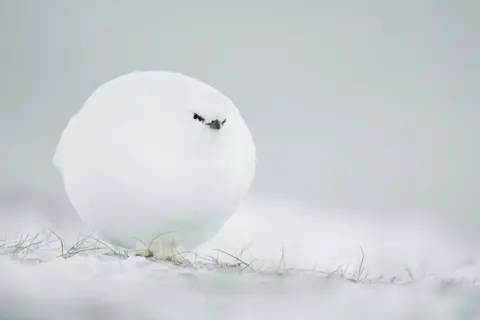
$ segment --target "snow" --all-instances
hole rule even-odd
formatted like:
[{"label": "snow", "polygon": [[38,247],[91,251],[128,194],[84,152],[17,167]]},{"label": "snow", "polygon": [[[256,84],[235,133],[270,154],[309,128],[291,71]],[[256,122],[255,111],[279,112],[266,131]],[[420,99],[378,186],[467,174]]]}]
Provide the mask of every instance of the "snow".
[{"label": "snow", "polygon": [[447,287],[428,282],[405,286],[393,285],[362,285],[310,275],[295,275],[285,276],[253,274],[245,275],[169,270],[146,263],[139,258],[122,261],[101,261],[86,257],[48,263],[35,267],[21,266],[2,257],[1,272],[11,275],[1,279],[1,311],[3,318],[38,319],[251,319],[291,319],[295,317],[341,319],[471,319],[470,314],[478,311],[478,288],[462,285]]},{"label": "snow", "polygon": [[[203,82],[181,74],[163,71],[143,71],[122,75],[100,86],[71,120],[63,132],[54,157],[54,162],[61,172],[68,196],[78,213],[90,227],[112,242],[127,247],[135,247],[151,241],[159,234],[164,234],[160,241],[155,242],[150,249],[157,255],[168,255],[164,250],[169,250],[170,243],[188,249],[193,249],[213,237],[234,212],[236,207],[246,194],[253,179],[255,167],[255,147],[249,130],[235,105],[226,96]],[[223,123],[219,129],[212,129],[208,123]]]},{"label": "snow", "polygon": [[[301,318],[326,319],[476,319],[480,316],[478,279],[480,275],[480,265],[475,251],[441,228],[413,216],[388,225],[378,216],[368,220],[368,214],[328,212],[289,201],[264,197],[247,201],[217,236],[199,250],[198,254],[205,257],[211,255],[226,261],[228,256],[213,250],[217,248],[233,254],[252,266],[253,271],[243,265],[226,269],[220,265],[212,266],[180,267],[133,256],[126,258],[107,254],[111,250],[101,246],[96,250],[75,254],[65,259],[56,257],[62,253],[58,244],[25,251],[21,253],[0,256],[0,272],[5,276],[0,278],[0,319],[267,319],[284,319]],[[364,261],[361,266],[360,245],[364,252]],[[56,239],[47,230],[41,237],[50,235],[50,239]],[[411,271],[411,277],[405,269],[406,263]],[[29,247],[29,242],[24,240],[24,247]]]},{"label": "snow", "polygon": [[422,215],[417,212],[406,212],[395,214],[382,214],[371,212],[361,212],[353,210],[349,212],[322,209],[284,199],[264,197],[260,199],[250,200],[243,204],[240,211],[230,219],[222,230],[213,240],[206,244],[204,248],[221,248],[227,251],[236,253],[247,247],[250,255],[256,258],[261,257],[263,261],[279,262],[283,249],[287,264],[294,268],[312,269],[315,265],[324,269],[334,270],[340,266],[349,264],[352,269],[357,265],[363,249],[365,253],[370,274],[388,277],[397,277],[405,272],[405,264],[417,275],[441,274],[446,276],[468,261],[468,257],[477,257],[479,248],[473,247],[443,225],[437,223],[427,215]]}]

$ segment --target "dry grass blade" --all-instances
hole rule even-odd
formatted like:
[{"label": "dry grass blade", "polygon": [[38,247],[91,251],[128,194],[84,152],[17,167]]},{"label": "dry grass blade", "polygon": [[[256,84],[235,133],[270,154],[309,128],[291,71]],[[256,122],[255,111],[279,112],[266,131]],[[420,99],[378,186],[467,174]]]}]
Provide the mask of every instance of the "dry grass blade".
[{"label": "dry grass blade", "polygon": [[363,249],[364,248],[360,247],[361,253],[361,259],[357,272],[356,282],[359,282],[360,280],[361,275],[363,274],[365,270],[364,269],[365,254]]},{"label": "dry grass blade", "polygon": [[282,270],[286,270],[285,255],[285,250],[286,250],[284,245],[282,245],[281,256],[277,270],[277,273],[281,272],[280,271],[280,267]]},{"label": "dry grass blade", "polygon": [[290,272],[301,272],[315,274],[322,274],[328,276],[332,275],[331,274],[331,273],[325,271],[308,269],[300,268],[286,268],[285,271]]},{"label": "dry grass blade", "polygon": [[104,247],[108,249],[116,256],[123,256],[122,254],[116,251],[111,247],[101,240],[97,238],[93,238],[93,237],[91,238],[104,246]]},{"label": "dry grass blade", "polygon": [[405,268],[406,271],[409,276],[411,281],[413,282],[415,280],[413,274],[412,270],[411,269],[408,265],[409,264],[405,264],[404,268]]},{"label": "dry grass blade", "polygon": [[344,278],[346,278],[347,273],[350,265],[349,264],[348,262],[345,266],[345,267],[342,268],[342,273],[341,277]]},{"label": "dry grass blade", "polygon": [[338,273],[338,272],[342,270],[342,266],[337,267],[335,270],[334,270],[330,272],[325,273],[327,274],[327,279],[330,278]]},{"label": "dry grass blade", "polygon": [[197,258],[201,259],[202,260],[206,261],[213,264],[214,265],[219,265],[221,264],[217,259],[212,256],[205,256],[207,257],[202,256],[195,252],[194,254],[193,252],[195,259],[195,265],[199,265],[197,263]]},{"label": "dry grass blade", "polygon": [[82,246],[87,240],[92,239],[92,237],[95,232],[96,231],[92,231],[89,235],[85,236],[82,238],[79,237],[77,243],[76,243],[68,249],[68,252],[72,252],[76,250]]},{"label": "dry grass blade", "polygon": [[143,241],[139,238],[135,237],[133,239],[137,240],[144,245],[146,249],[149,249],[149,245],[148,245]]},{"label": "dry grass blade", "polygon": [[225,251],[218,249],[214,249],[214,250],[224,254],[231,257],[232,258],[236,260],[240,263],[247,267],[248,268],[253,272],[255,271],[253,267],[252,266],[241,259]]},{"label": "dry grass blade", "polygon": [[56,233],[50,228],[49,227],[45,225],[46,228],[53,234],[57,237],[60,242],[61,246],[61,256],[64,256],[65,252],[63,239]]},{"label": "dry grass blade", "polygon": [[168,232],[164,232],[158,235],[151,240],[148,245],[148,248],[150,248],[153,243],[158,239],[163,236],[167,234],[169,234],[177,232],[178,231],[166,231]]},{"label": "dry grass blade", "polygon": [[28,235],[26,236],[24,240],[20,241],[21,242],[17,244],[14,252],[17,253],[19,253],[25,251],[29,252],[33,250],[32,248],[41,244],[43,242],[41,241],[37,241],[35,242],[40,234],[38,232],[33,238],[29,239],[28,240]]},{"label": "dry grass blade", "polygon": [[[148,253],[147,253],[146,257],[150,258],[153,257],[153,252],[151,251],[151,247],[154,242],[161,237],[167,234],[176,232],[178,231],[168,231],[159,234],[152,239],[148,244],[141,239],[137,237],[134,237],[132,238],[140,242],[144,246]],[[138,254],[136,255],[142,256],[142,254]]]},{"label": "dry grass blade", "polygon": [[152,244],[158,239],[163,236],[167,234],[173,233],[178,231],[168,231],[159,234],[152,239],[148,244],[139,238],[137,237],[132,238],[136,240],[137,240],[145,246],[145,248],[150,249]]}]

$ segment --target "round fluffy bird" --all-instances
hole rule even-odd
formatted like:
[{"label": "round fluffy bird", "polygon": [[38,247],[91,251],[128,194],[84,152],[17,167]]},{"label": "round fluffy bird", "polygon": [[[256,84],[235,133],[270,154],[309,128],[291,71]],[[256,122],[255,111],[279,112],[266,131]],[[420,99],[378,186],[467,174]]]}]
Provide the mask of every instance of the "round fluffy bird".
[{"label": "round fluffy bird", "polygon": [[96,230],[100,236],[114,244],[129,248],[138,248],[144,244],[148,245],[148,254],[164,258],[172,256],[178,248],[189,250],[196,248],[214,236],[231,216],[242,199],[247,193],[254,177],[256,160],[254,140],[239,111],[229,98],[208,84],[183,74],[165,71],[141,71],[120,76],[100,86],[85,103],[79,112],[73,116],[62,134],[53,159],[54,164],[61,173],[66,191],[73,206],[86,224]]}]

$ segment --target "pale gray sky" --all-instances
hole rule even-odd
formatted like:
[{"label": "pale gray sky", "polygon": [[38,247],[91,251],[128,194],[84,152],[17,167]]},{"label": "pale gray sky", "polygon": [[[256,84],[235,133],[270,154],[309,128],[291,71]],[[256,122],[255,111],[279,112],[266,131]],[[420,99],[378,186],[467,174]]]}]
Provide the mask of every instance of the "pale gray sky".
[{"label": "pale gray sky", "polygon": [[476,1],[412,1],[224,1],[33,1],[0,1],[0,139],[2,150],[0,162],[1,187],[5,190],[24,185],[34,194],[61,202],[61,183],[50,163],[60,133],[68,120],[98,85],[118,75],[135,70],[164,69],[179,71],[208,82],[228,95],[242,111],[256,139],[259,159],[257,178],[252,193],[293,197],[323,207],[388,210],[415,209],[433,210],[440,217],[446,216],[476,230],[480,225],[480,147],[478,122],[480,118],[480,4]]}]

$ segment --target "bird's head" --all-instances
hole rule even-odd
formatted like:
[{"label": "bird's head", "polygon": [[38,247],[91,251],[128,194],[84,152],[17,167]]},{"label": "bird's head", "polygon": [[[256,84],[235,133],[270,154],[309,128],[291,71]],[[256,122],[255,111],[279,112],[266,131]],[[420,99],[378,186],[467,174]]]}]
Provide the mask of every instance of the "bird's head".
[{"label": "bird's head", "polygon": [[189,110],[189,115],[193,122],[194,121],[208,129],[216,131],[220,130],[226,126],[228,126],[229,118],[237,117],[238,111],[230,100],[226,97],[222,95],[216,94],[203,93],[200,99],[197,100],[196,103],[192,104]]}]

